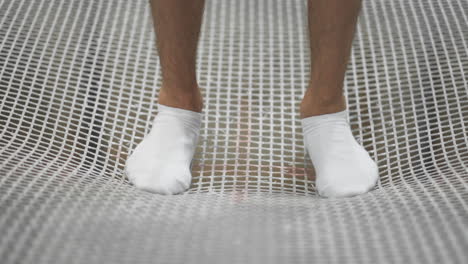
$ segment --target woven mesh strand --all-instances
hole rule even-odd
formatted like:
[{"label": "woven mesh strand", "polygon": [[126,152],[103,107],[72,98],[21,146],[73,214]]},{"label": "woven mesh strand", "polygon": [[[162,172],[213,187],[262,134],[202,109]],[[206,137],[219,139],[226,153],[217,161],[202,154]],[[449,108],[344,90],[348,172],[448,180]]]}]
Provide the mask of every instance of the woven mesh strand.
[{"label": "woven mesh strand", "polygon": [[305,1],[228,0],[208,1],[198,52],[198,76],[205,99],[203,127],[193,166],[192,188],[184,195],[164,196],[139,191],[128,182],[123,171],[126,158],[149,130],[157,110],[155,101],[161,80],[148,1],[102,0],[0,0],[0,263],[398,263],[463,263],[468,257],[468,12],[468,2],[464,0],[427,1],[423,0],[365,0],[344,85],[353,133],[378,163],[381,178],[376,189],[364,195],[343,199],[322,199],[316,195],[313,182],[314,174],[302,143],[298,106],[307,84],[309,63]]}]

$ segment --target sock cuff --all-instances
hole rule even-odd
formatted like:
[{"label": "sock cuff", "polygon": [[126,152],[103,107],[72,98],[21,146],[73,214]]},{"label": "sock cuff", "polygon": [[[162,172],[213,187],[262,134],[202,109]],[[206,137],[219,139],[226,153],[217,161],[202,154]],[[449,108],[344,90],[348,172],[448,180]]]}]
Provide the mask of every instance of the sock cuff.
[{"label": "sock cuff", "polygon": [[301,121],[303,128],[308,127],[317,127],[331,122],[335,123],[338,122],[342,122],[349,123],[348,116],[348,110],[338,112],[329,114],[325,114],[316,116],[313,116],[301,119]]},{"label": "sock cuff", "polygon": [[182,117],[187,117],[193,119],[197,119],[197,120],[202,118],[202,113],[197,112],[189,110],[178,108],[168,106],[160,104],[157,104],[159,113],[166,113],[179,116]]},{"label": "sock cuff", "polygon": [[156,122],[166,122],[169,120],[178,120],[184,124],[184,126],[191,129],[197,133],[200,130],[202,121],[202,113],[192,111],[183,109],[171,107],[159,104],[158,105],[158,113],[154,119],[153,124]]}]

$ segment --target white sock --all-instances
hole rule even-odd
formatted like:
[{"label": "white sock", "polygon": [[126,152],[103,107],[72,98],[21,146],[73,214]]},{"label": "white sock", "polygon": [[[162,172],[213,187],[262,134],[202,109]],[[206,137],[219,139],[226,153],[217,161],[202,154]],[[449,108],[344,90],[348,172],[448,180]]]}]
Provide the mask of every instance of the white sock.
[{"label": "white sock", "polygon": [[353,136],[347,118],[347,111],[310,117],[302,119],[302,125],[305,145],[314,166],[316,173],[316,185],[319,195],[326,197],[347,197],[365,193],[374,187],[378,179],[378,169],[376,164],[371,158],[365,149],[359,145]]},{"label": "white sock", "polygon": [[153,126],[150,132],[136,148],[132,154],[127,160],[126,165],[126,170],[129,180],[138,188],[152,192],[162,194],[175,194],[180,193],[188,189],[190,185],[192,176],[190,169],[191,162],[197,145],[201,123],[202,114],[197,112],[165,106],[158,104],[158,113],[153,122]]}]

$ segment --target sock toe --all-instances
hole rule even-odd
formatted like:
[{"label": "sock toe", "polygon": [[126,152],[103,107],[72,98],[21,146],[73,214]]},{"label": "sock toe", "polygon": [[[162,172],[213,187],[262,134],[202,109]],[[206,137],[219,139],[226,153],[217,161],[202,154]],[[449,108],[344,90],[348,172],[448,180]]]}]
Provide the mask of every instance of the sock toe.
[{"label": "sock toe", "polygon": [[328,185],[324,187],[318,188],[320,187],[317,187],[319,195],[323,197],[332,198],[339,198],[356,196],[362,194],[366,193],[374,187],[374,184],[351,184],[345,185],[339,184],[337,185]]}]

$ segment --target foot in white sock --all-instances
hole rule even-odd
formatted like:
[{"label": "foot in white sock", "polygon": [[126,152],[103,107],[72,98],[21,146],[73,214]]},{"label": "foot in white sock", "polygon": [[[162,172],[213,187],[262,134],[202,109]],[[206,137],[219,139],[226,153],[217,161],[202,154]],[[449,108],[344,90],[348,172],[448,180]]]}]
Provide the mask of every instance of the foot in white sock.
[{"label": "foot in white sock", "polygon": [[316,173],[316,185],[319,195],[326,197],[347,197],[365,193],[374,187],[378,179],[378,169],[376,164],[371,158],[365,149],[359,145],[353,136],[347,118],[347,111],[343,111],[337,113],[314,116],[302,119],[302,125],[305,145],[314,166]]},{"label": "foot in white sock", "polygon": [[152,192],[162,194],[175,194],[183,192],[189,188],[191,181],[190,165],[197,145],[201,123],[202,114],[187,110],[160,105],[158,105],[159,111],[153,122],[153,126],[150,132],[136,148],[132,154],[127,160],[126,165],[126,170],[129,180],[138,188]]}]

